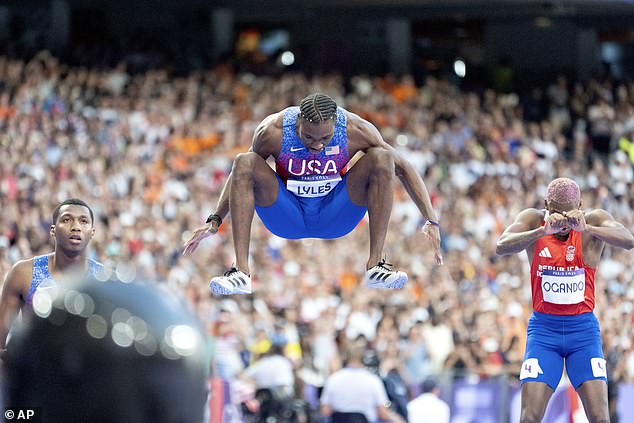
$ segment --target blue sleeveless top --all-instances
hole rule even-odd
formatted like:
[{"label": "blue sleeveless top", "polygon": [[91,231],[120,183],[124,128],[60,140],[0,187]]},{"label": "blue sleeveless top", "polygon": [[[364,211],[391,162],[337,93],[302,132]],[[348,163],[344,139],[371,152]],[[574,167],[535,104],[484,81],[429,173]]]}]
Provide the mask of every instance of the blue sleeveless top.
[{"label": "blue sleeveless top", "polygon": [[[30,289],[25,299],[25,303],[31,304],[34,295],[38,287],[43,284],[56,284],[50,273],[48,263],[48,255],[35,256],[33,260],[33,274]],[[88,274],[93,276],[103,268],[103,264],[88,258]]]},{"label": "blue sleeveless top", "polygon": [[[282,144],[279,155],[276,161],[276,172],[286,183],[288,189],[297,197],[308,198],[322,197],[328,194],[346,172],[348,163],[350,159],[348,152],[346,111],[338,107],[333,137],[319,154],[313,154],[306,149],[296,132],[296,123],[300,107],[289,107],[283,114]],[[325,185],[327,181],[331,182],[326,189]]]}]

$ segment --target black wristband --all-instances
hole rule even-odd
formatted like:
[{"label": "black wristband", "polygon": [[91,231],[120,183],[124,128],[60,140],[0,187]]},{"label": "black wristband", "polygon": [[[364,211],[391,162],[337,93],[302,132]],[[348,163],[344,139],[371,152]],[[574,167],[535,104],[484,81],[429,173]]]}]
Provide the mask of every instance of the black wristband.
[{"label": "black wristband", "polygon": [[213,221],[216,221],[219,227],[222,223],[222,219],[219,215],[214,212],[212,212],[208,217],[205,223],[207,224]]}]

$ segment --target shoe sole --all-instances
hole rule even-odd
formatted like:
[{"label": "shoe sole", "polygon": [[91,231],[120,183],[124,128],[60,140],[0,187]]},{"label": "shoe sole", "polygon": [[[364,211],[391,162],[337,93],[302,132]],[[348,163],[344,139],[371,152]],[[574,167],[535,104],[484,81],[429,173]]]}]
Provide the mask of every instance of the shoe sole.
[{"label": "shoe sole", "polygon": [[405,284],[407,283],[408,279],[407,275],[405,275],[400,277],[394,281],[387,284],[384,282],[370,282],[366,281],[365,284],[366,287],[376,289],[402,289]]},{"label": "shoe sole", "polygon": [[225,287],[217,283],[212,281],[210,284],[210,289],[213,294],[218,296],[221,295],[247,295],[251,294],[251,291],[244,291],[232,290]]}]

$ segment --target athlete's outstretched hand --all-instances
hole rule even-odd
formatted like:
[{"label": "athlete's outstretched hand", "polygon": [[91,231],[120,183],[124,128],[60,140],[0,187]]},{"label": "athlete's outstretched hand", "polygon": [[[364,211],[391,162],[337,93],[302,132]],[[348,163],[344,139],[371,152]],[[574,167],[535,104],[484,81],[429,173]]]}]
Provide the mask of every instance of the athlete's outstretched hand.
[{"label": "athlete's outstretched hand", "polygon": [[431,241],[434,250],[436,263],[438,266],[443,265],[443,259],[440,246],[440,231],[439,226],[428,223],[426,223],[422,229],[423,234]]},{"label": "athlete's outstretched hand", "polygon": [[556,234],[568,228],[569,226],[569,222],[565,214],[558,213],[548,213],[545,219],[544,232],[545,230],[546,235]]},{"label": "athlete's outstretched hand", "polygon": [[217,220],[212,220],[210,223],[195,229],[190,239],[184,244],[184,248],[183,255],[188,256],[192,254],[196,249],[201,241],[210,236],[218,232],[219,226]]}]

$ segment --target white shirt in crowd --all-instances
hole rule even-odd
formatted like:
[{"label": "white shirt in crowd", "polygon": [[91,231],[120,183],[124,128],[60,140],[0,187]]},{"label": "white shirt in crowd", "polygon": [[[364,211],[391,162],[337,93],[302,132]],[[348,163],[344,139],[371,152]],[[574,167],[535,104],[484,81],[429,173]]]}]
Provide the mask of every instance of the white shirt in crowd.
[{"label": "white shirt in crowd", "polygon": [[450,423],[450,410],[448,405],[442,400],[432,393],[425,393],[409,402],[407,407],[408,413],[408,421],[411,423],[427,422],[432,423]]},{"label": "white shirt in crowd", "polygon": [[333,373],[326,381],[321,398],[321,403],[330,406],[333,412],[354,412],[363,413],[370,422],[376,422],[378,418],[377,407],[387,404],[388,400],[384,386],[380,378],[363,368],[344,368]]},{"label": "white shirt in crowd", "polygon": [[254,380],[258,389],[268,389],[278,387],[292,387],[294,383],[293,371],[291,362],[285,357],[278,355],[267,356],[262,358],[245,370],[245,375]]}]

